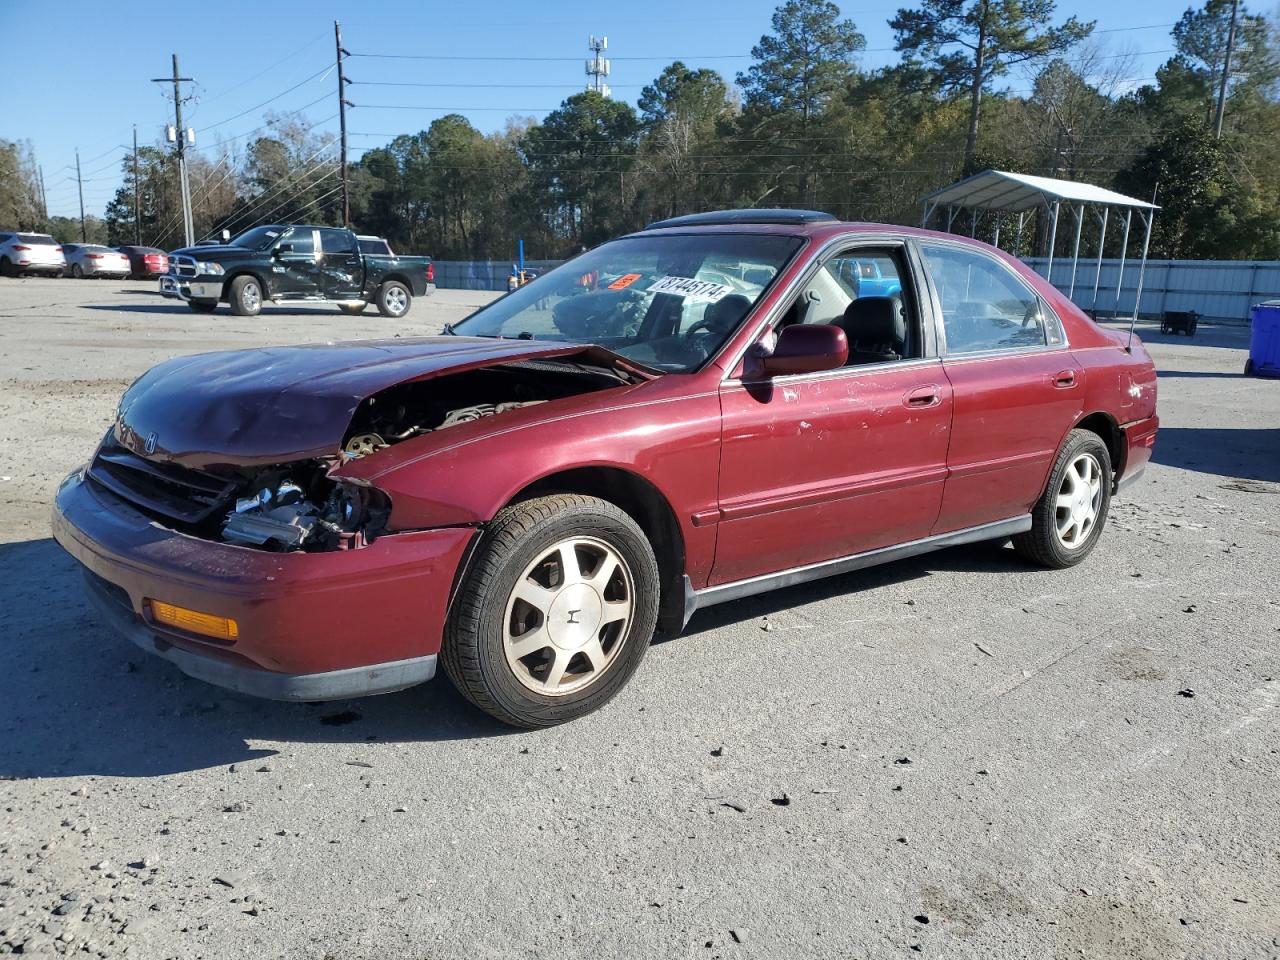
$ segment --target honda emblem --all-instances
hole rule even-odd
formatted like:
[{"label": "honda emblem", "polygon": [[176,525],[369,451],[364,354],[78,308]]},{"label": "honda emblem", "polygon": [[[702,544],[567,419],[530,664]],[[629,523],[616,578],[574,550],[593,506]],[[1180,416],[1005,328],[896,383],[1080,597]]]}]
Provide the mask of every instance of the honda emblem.
[{"label": "honda emblem", "polygon": [[143,448],[145,453],[149,455],[154,453],[156,449],[158,437],[157,433],[153,432],[148,435]]}]

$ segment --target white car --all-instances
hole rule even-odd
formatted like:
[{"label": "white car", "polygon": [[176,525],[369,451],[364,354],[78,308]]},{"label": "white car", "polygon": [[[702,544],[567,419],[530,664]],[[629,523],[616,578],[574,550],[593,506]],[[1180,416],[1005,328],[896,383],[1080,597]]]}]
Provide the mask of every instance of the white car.
[{"label": "white car", "polygon": [[131,272],[132,268],[127,256],[119,251],[106,246],[93,244],[64,244],[62,248],[66,262],[66,274],[78,279],[103,276],[126,278]]},{"label": "white car", "polygon": [[66,263],[62,247],[51,235],[44,234],[13,232],[0,232],[0,275],[17,277],[27,273],[37,273],[52,276],[62,276]]}]

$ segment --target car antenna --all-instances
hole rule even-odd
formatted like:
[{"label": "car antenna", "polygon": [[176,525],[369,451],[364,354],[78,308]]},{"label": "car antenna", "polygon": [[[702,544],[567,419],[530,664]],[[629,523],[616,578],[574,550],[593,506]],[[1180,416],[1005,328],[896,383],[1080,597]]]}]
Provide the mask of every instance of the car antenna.
[{"label": "car antenna", "polygon": [[1155,205],[1159,187],[1158,180],[1153,188],[1151,205],[1146,218],[1146,229],[1137,288],[1135,292],[1135,301],[1130,323],[1127,343],[1125,349],[1125,353],[1132,353],[1132,344],[1142,291],[1153,223],[1156,209]]}]

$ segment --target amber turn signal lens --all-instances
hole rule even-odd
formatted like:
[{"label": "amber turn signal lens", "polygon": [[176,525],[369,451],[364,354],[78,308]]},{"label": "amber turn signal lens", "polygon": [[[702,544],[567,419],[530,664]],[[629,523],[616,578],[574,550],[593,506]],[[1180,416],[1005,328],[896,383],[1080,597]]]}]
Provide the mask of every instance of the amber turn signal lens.
[{"label": "amber turn signal lens", "polygon": [[204,613],[151,599],[149,603],[152,618],[155,622],[184,630],[188,632],[224,640],[235,640],[238,636],[238,626],[235,620]]}]

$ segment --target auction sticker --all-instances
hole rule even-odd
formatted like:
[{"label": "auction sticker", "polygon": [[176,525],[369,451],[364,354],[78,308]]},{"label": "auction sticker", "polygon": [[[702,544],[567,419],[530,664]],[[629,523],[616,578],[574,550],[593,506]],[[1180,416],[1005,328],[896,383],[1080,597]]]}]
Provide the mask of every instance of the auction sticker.
[{"label": "auction sticker", "polygon": [[732,288],[726,285],[714,282],[674,276],[666,276],[659,279],[647,288],[647,292],[680,296],[690,300],[706,301],[713,303],[732,292]]},{"label": "auction sticker", "polygon": [[608,289],[613,290],[621,290],[626,288],[633,284],[636,280],[640,279],[642,275],[638,273],[628,273],[608,284]]}]

